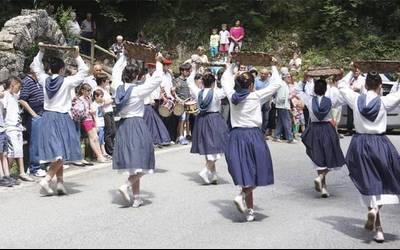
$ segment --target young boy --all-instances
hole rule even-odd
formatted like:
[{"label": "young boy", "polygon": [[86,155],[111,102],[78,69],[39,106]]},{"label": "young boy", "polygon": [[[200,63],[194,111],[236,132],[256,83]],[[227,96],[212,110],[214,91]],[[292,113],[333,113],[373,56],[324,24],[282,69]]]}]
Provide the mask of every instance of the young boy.
[{"label": "young boy", "polygon": [[99,141],[101,148],[102,154],[107,157],[107,153],[105,147],[105,129],[104,108],[104,104],[105,102],[104,97],[104,93],[102,90],[98,89],[94,92],[94,99],[93,106],[96,111],[95,118],[97,128],[98,132]]},{"label": "young boy", "polygon": [[19,78],[15,77],[11,77],[8,81],[6,87],[6,91],[4,92],[4,96],[3,103],[5,111],[5,127],[6,133],[9,138],[10,142],[8,153],[9,163],[10,166],[16,160],[19,167],[20,173],[19,178],[23,181],[30,182],[35,181],[25,173],[24,163],[23,158],[23,129],[21,121],[22,121],[20,114],[21,114],[21,110],[19,104],[18,96],[20,92],[22,86],[22,82]]},{"label": "young boy", "polygon": [[213,29],[212,32],[212,34],[210,38],[210,46],[212,59],[214,60],[218,54],[219,50],[219,46],[220,36],[218,35],[218,31],[217,29]]},{"label": "young boy", "polygon": [[13,185],[13,180],[10,179],[10,175],[9,170],[7,158],[8,146],[8,138],[5,131],[5,126],[3,114],[4,112],[3,100],[4,96],[4,89],[3,85],[1,85],[0,90],[0,123],[0,187],[12,187]]},{"label": "young boy", "polygon": [[220,53],[226,57],[228,54],[229,49],[230,45],[230,33],[227,29],[227,24],[222,24],[222,29],[219,34],[220,38]]}]

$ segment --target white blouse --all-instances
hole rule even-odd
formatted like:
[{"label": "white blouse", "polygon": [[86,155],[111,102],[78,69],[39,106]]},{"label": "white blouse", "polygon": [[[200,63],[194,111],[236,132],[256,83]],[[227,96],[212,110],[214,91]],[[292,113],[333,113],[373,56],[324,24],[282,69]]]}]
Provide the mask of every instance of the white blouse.
[{"label": "white blouse", "polygon": [[[216,112],[220,112],[221,110],[221,100],[225,98],[227,98],[223,89],[215,88],[214,87],[214,92],[213,99],[210,105],[207,110],[207,112],[215,113]],[[195,83],[195,79],[196,71],[194,70],[193,69],[192,73],[188,79],[187,79],[189,87],[191,91],[192,96],[196,99],[198,103],[200,103],[199,96],[201,90]],[[205,99],[211,89],[212,88],[205,88],[204,90],[203,99]]]},{"label": "white blouse", "polygon": [[144,111],[145,99],[149,97],[153,91],[159,87],[162,82],[163,69],[163,65],[159,62],[157,62],[156,70],[152,77],[148,78],[143,85],[132,84],[126,83],[124,86],[126,91],[131,86],[133,86],[132,95],[131,93],[130,99],[125,107],[121,110],[119,114],[121,118],[144,117]]},{"label": "white blouse", "polygon": [[[71,92],[82,83],[88,75],[89,69],[80,56],[76,58],[76,62],[78,66],[78,73],[73,76],[66,77],[60,89],[52,99],[48,97],[45,86],[46,81],[50,76],[44,71],[44,67],[42,62],[44,54],[40,51],[32,63],[31,68],[37,76],[40,84],[44,87],[44,108],[46,111],[50,111],[62,113],[69,113],[71,109],[72,105],[72,97]],[[59,75],[51,75],[52,79],[55,79]]]},{"label": "white blouse", "polygon": [[262,125],[262,114],[261,107],[264,103],[268,102],[275,93],[285,84],[282,80],[277,69],[274,65],[272,68],[272,75],[270,79],[270,85],[266,88],[253,92],[242,102],[237,105],[232,104],[232,97],[235,92],[234,88],[235,84],[233,70],[232,68],[226,70],[222,78],[222,85],[226,95],[230,102],[231,116],[231,123],[233,128],[260,128]]},{"label": "white blouse", "polygon": [[[354,113],[354,118],[355,126],[357,133],[364,134],[382,134],[386,132],[387,128],[387,116],[388,112],[397,108],[400,104],[400,92],[394,93],[384,97],[381,97],[382,103],[380,111],[376,120],[372,122],[362,116],[358,108],[358,99],[360,96],[360,94],[355,92],[343,81],[339,86],[340,92],[347,104],[353,109]],[[366,93],[367,97],[367,105],[375,98],[379,95],[373,91],[369,91]]]}]

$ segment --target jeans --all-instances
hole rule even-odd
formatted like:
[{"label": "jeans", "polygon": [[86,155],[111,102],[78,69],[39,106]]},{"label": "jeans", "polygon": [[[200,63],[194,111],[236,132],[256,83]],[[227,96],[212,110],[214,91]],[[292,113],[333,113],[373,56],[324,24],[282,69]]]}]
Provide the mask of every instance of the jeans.
[{"label": "jeans", "polygon": [[292,125],[290,114],[290,110],[282,109],[277,109],[278,116],[277,129],[276,127],[275,139],[280,139],[283,134],[286,140],[291,141],[293,140],[293,136]]},{"label": "jeans", "polygon": [[262,130],[263,134],[265,135],[268,129],[269,118],[269,114],[271,109],[271,104],[269,103],[265,103],[262,107],[262,119],[263,117]]},{"label": "jeans", "polygon": [[30,118],[31,125],[30,129],[30,133],[29,152],[30,162],[29,169],[31,174],[35,174],[37,171],[41,169],[39,155],[39,145],[38,147],[39,139],[39,132],[41,127],[41,123],[42,117],[38,116],[40,117],[34,118]]},{"label": "jeans", "polygon": [[217,47],[211,47],[211,54],[212,58],[214,58],[218,55],[219,49],[218,45]]}]

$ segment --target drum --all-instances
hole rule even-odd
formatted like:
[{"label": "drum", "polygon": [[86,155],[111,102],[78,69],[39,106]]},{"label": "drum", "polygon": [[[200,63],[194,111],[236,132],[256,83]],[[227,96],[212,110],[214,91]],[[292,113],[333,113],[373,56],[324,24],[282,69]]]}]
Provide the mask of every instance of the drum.
[{"label": "drum", "polygon": [[194,114],[198,113],[198,107],[197,102],[193,101],[189,101],[185,103],[185,111],[189,114]]},{"label": "drum", "polygon": [[169,101],[164,102],[159,108],[159,113],[162,117],[166,118],[171,116],[174,108],[174,102],[169,100]]},{"label": "drum", "polygon": [[179,116],[178,117],[182,116],[185,112],[185,105],[179,102],[176,102],[174,108],[173,112],[175,116]]}]

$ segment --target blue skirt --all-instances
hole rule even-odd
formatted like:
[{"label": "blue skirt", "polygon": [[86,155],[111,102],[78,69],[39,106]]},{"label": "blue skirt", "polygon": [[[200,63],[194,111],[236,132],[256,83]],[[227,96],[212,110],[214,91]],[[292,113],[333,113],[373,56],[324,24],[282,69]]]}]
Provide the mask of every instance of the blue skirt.
[{"label": "blue skirt", "polygon": [[228,164],[229,172],[234,180],[235,185],[243,187],[251,187],[266,186],[274,184],[274,176],[272,159],[269,148],[265,141],[263,134],[259,128],[236,128],[231,131],[229,141],[226,152],[226,159]]},{"label": "blue skirt", "polygon": [[65,161],[78,161],[82,160],[80,141],[74,122],[68,113],[62,113],[47,111],[42,116],[38,139],[39,155],[39,159],[41,163],[49,163],[61,159]]},{"label": "blue skirt", "polygon": [[172,141],[171,140],[169,133],[163,122],[159,116],[155,111],[151,105],[145,105],[145,108],[144,119],[149,129],[152,136],[154,146],[155,145],[159,145],[168,144]]},{"label": "blue skirt", "polygon": [[302,136],[302,140],[306,148],[306,154],[310,157],[314,164],[321,168],[325,168],[332,169],[343,167],[346,163],[344,155],[340,145],[340,139],[335,129],[330,122],[322,122],[320,123],[311,123],[307,130],[306,130]]},{"label": "blue skirt", "polygon": [[139,117],[121,119],[116,137],[115,147],[113,157],[113,170],[155,170],[155,156],[152,138],[149,130],[143,118]]},{"label": "blue skirt", "polygon": [[362,195],[367,196],[390,195],[400,195],[400,164],[398,151],[396,149],[389,139],[384,135],[375,135],[357,134],[353,137],[347,156],[347,164],[350,172],[350,176],[356,187]]},{"label": "blue skirt", "polygon": [[225,152],[227,143],[228,143],[229,133],[228,127],[221,114],[219,113],[208,113],[204,114],[201,114],[197,116],[193,132],[191,153],[196,154],[205,155],[209,155],[222,154]]}]

